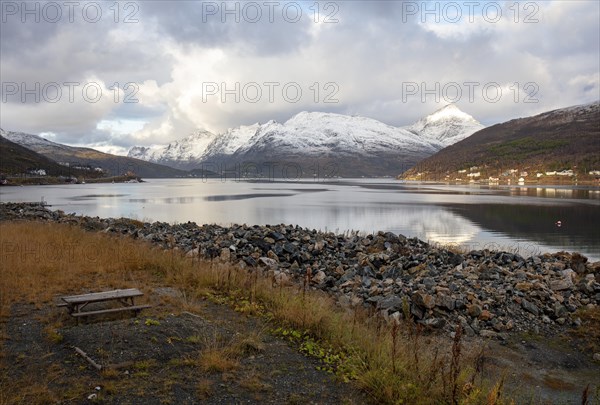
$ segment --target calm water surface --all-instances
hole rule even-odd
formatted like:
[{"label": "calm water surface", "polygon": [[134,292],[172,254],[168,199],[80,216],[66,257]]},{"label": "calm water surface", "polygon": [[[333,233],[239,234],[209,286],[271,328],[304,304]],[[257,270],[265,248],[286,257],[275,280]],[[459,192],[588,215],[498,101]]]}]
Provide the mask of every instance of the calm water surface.
[{"label": "calm water surface", "polygon": [[151,179],[141,184],[93,184],[19,187],[4,187],[0,189],[0,201],[45,201],[57,209],[72,213],[103,217],[127,217],[148,221],[214,223],[225,225],[235,223],[258,224],[297,224],[304,227],[337,232],[356,230],[365,232],[390,231],[411,237],[415,236],[431,243],[452,244],[468,249],[487,248],[517,251],[524,255],[563,250],[581,252],[595,261],[600,259],[600,190],[568,187],[504,187],[428,185],[398,182],[390,179],[366,179],[329,182],[310,181],[302,182],[244,182],[191,179]]}]

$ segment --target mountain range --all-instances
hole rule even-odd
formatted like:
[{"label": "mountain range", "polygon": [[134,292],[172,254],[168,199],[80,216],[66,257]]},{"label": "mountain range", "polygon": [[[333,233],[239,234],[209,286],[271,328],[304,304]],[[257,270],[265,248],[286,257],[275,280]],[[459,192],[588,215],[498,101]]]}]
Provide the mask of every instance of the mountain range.
[{"label": "mountain range", "polygon": [[425,159],[403,174],[403,179],[432,180],[454,180],[458,178],[466,181],[468,174],[473,180],[506,177],[511,173],[515,177],[535,178],[542,180],[549,177],[555,182],[561,175],[553,172],[562,172],[562,176],[567,178],[573,175],[587,176],[591,172],[600,171],[600,101],[592,103],[554,110],[530,117],[515,119],[483,129]]},{"label": "mountain range", "polygon": [[531,174],[564,171],[563,175],[595,175],[600,168],[600,102],[549,111],[532,117],[515,119],[486,128],[470,116],[451,104],[409,126],[395,127],[370,118],[318,112],[301,112],[283,123],[272,121],[233,128],[219,135],[202,130],[167,145],[131,148],[127,157],[108,154],[88,148],[69,146],[53,142],[36,135],[0,130],[2,153],[1,172],[7,174],[42,168],[50,172],[64,172],[58,169],[67,165],[76,171],[79,166],[88,171],[100,167],[103,174],[115,176],[131,171],[142,177],[161,177],[214,176],[218,175],[256,177],[348,177],[397,175],[401,172],[404,179],[452,181],[458,179],[485,180],[510,174],[513,178],[527,171]]},{"label": "mountain range", "polygon": [[467,137],[484,127],[472,117],[451,104],[407,127],[394,127],[370,118],[318,112],[301,112],[283,123],[272,121],[234,128],[217,135],[207,131],[199,131],[187,137],[165,145],[131,148],[128,157],[166,165],[183,170],[202,168],[220,172],[247,170],[253,174],[283,177],[341,176],[345,177],[395,175],[404,171],[423,159],[451,144]]}]

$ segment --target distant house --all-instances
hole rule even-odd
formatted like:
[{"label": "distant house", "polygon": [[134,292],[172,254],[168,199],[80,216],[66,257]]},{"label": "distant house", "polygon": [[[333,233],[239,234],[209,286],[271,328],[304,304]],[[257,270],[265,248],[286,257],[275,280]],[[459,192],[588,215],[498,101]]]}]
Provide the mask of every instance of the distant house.
[{"label": "distant house", "polygon": [[524,171],[520,173],[520,176],[524,178],[524,177],[528,177],[528,172],[526,171]]},{"label": "distant house", "polygon": [[594,171],[590,171],[589,174],[592,175],[600,175],[600,170],[592,170]]},{"label": "distant house", "polygon": [[461,170],[459,170],[458,173],[466,173],[467,170],[465,169]]},{"label": "distant house", "polygon": [[552,176],[557,174],[557,172],[555,171],[548,171],[544,173],[548,176]]},{"label": "distant house", "polygon": [[36,169],[34,170],[30,170],[28,173],[32,175],[42,176],[46,176],[46,170],[42,169]]},{"label": "distant house", "polygon": [[574,174],[573,170],[565,170],[555,173],[560,176],[573,176]]},{"label": "distant house", "polygon": [[509,172],[511,174],[516,174],[518,171],[518,169],[510,169]]},{"label": "distant house", "polygon": [[542,173],[537,173],[536,176],[538,178],[542,177],[544,174]]},{"label": "distant house", "polygon": [[472,178],[476,177],[480,177],[481,173],[480,175],[480,172],[474,172],[476,173],[471,173],[467,174],[467,177],[472,177]]}]

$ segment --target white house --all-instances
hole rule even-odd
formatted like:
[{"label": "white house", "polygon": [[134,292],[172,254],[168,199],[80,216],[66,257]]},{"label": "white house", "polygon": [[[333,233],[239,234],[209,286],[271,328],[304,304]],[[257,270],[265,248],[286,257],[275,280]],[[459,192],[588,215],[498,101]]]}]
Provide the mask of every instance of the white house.
[{"label": "white house", "polygon": [[560,172],[555,173],[558,175],[561,176],[572,176],[574,175],[573,170],[564,170]]}]

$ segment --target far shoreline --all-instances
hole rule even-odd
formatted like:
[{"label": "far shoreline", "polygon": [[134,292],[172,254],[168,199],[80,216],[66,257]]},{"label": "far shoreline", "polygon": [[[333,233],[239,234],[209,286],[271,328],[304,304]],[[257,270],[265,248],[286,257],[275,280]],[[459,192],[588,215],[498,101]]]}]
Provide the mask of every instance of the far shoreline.
[{"label": "far shoreline", "polygon": [[[399,179],[389,176],[376,177],[320,178],[247,178],[224,177],[147,177],[143,179],[139,177],[115,176],[107,178],[93,178],[87,179],[83,182],[70,182],[60,181],[52,177],[42,178],[30,178],[29,181],[0,184],[0,186],[38,186],[92,184],[135,183],[150,183],[156,180],[187,180],[214,181],[225,183],[276,183],[299,184],[334,184],[338,185],[364,183],[371,181],[387,181],[387,185],[393,184],[399,186],[407,185],[412,186],[440,186],[499,189],[508,188],[512,189],[523,188],[536,188],[549,189],[547,188],[582,190],[600,190],[600,182],[583,181],[575,183],[548,183],[526,182],[522,184],[515,183],[461,182],[449,182],[430,180],[409,180]],[[16,178],[10,178],[13,182]],[[29,178],[18,178],[24,180]]]}]

